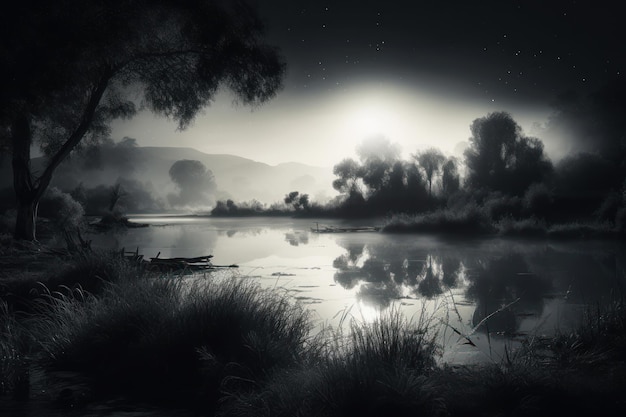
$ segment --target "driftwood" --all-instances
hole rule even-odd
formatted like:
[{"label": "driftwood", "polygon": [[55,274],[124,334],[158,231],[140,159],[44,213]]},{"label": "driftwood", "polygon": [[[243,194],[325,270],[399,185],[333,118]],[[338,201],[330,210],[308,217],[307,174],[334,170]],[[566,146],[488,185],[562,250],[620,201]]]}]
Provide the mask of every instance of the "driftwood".
[{"label": "driftwood", "polygon": [[138,263],[149,270],[165,272],[182,271],[187,271],[192,272],[199,271],[203,271],[220,268],[238,268],[238,265],[233,264],[229,265],[215,265],[211,263],[212,255],[184,258],[186,257],[160,258],[160,251],[155,257],[151,257],[149,261],[144,260],[142,255],[139,254],[138,248],[133,252],[128,252],[123,248],[121,252],[122,257],[130,261]]},{"label": "driftwood", "polygon": [[353,227],[347,227],[325,226],[321,226],[318,224],[316,224],[316,227],[311,227],[311,232],[316,233],[338,233],[361,232],[376,232],[380,231],[380,227],[373,226]]}]

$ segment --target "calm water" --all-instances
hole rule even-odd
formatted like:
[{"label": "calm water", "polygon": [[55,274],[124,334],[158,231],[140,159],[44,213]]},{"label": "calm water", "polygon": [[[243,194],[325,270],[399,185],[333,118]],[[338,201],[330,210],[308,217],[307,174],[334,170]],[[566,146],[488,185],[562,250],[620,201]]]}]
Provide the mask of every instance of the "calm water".
[{"label": "calm water", "polygon": [[[577,324],[588,307],[604,303],[625,293],[626,247],[614,242],[548,242],[490,239],[468,240],[451,240],[428,236],[367,233],[315,234],[309,229],[315,226],[315,220],[257,218],[230,219],[146,217],[130,219],[152,226],[114,234],[93,236],[95,246],[139,251],[146,257],[191,257],[213,254],[215,264],[238,264],[239,269],[217,273],[229,277],[233,274],[258,281],[264,286],[287,292],[312,311],[317,327],[344,324],[352,320],[368,322],[392,307],[398,308],[410,318],[417,320],[422,313],[441,324],[440,333],[444,349],[444,360],[451,362],[499,361],[505,345],[514,346],[524,337],[553,333],[557,329],[566,330]],[[325,220],[319,224],[338,225],[345,223]]]}]

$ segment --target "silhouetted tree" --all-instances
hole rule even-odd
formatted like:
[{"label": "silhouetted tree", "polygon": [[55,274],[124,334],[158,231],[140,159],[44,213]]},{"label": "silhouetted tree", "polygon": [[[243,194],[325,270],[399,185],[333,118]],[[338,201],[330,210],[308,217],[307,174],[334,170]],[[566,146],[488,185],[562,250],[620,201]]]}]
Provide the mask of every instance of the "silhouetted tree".
[{"label": "silhouetted tree", "polygon": [[460,177],[458,171],[456,162],[454,158],[450,158],[442,165],[442,191],[445,196],[449,196],[457,192],[460,188]]},{"label": "silhouetted tree", "polygon": [[180,192],[179,196],[170,196],[171,202],[175,204],[183,204],[208,203],[208,199],[215,191],[217,187],[213,174],[210,170],[206,168],[202,162],[195,160],[179,160],[172,165],[169,171],[169,175],[172,180],[177,186]]},{"label": "silhouetted tree", "polygon": [[365,140],[357,146],[356,151],[362,164],[361,175],[364,183],[368,188],[370,194],[376,194],[384,188],[389,179],[389,175],[395,162],[399,159],[400,149],[398,145],[390,143],[389,140],[381,136],[376,136]]},{"label": "silhouetted tree", "polygon": [[[272,97],[280,88],[284,66],[276,52],[259,41],[262,26],[256,13],[242,2],[182,0],[178,1],[105,0],[52,2],[41,0],[25,0],[5,8],[0,18],[3,33],[0,50],[3,60],[0,75],[0,142],[12,152],[14,186],[18,202],[15,238],[34,240],[38,204],[57,167],[81,141],[98,142],[109,135],[109,122],[113,119],[135,115],[137,98],[151,111],[177,121],[181,129],[187,127],[200,109],[208,105],[222,84],[230,88],[244,104],[260,103]],[[30,149],[37,142],[48,156],[47,165],[38,177],[30,169]]]},{"label": "silhouetted tree", "polygon": [[446,159],[439,149],[431,148],[413,155],[423,173],[428,183],[428,189],[429,197],[432,197],[432,183],[434,178],[439,172]]},{"label": "silhouetted tree", "polygon": [[344,159],[333,167],[333,174],[339,177],[333,181],[333,188],[344,194],[350,194],[354,193],[363,194],[358,182],[361,177],[361,168],[357,162],[350,158]]},{"label": "silhouetted tree", "polygon": [[297,191],[293,191],[286,195],[284,199],[284,203],[288,205],[292,205],[295,211],[304,209],[308,209],[310,203],[308,194],[301,194]]},{"label": "silhouetted tree", "polygon": [[543,146],[539,139],[524,137],[520,127],[507,112],[495,112],[489,114],[485,117],[474,120],[471,126],[470,146],[465,152],[465,160],[468,172],[467,181],[469,186],[473,188],[485,188],[489,190],[500,191],[517,195],[521,195],[530,184],[544,180],[552,170],[552,165],[543,152]]}]

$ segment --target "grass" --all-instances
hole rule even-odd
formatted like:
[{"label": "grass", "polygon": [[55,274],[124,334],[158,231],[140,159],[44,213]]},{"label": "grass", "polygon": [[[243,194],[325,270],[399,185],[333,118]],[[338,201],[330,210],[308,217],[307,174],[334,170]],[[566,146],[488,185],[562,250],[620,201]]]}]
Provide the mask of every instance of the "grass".
[{"label": "grass", "polygon": [[14,397],[18,399],[28,396],[28,360],[26,356],[26,338],[24,329],[9,310],[6,302],[0,301],[0,397],[5,394],[12,393]]},{"label": "grass", "polygon": [[276,368],[286,366],[304,353],[309,329],[309,322],[304,311],[281,295],[262,290],[247,280],[233,280],[224,282],[198,281],[192,284],[181,280],[164,278],[124,281],[110,286],[98,297],[76,290],[61,297],[50,297],[43,317],[37,321],[34,332],[40,344],[40,366],[51,372],[75,372],[91,380],[95,398],[104,398],[114,395],[125,395],[170,406],[185,405],[211,411],[216,407],[224,382],[236,380],[246,384],[262,380]]},{"label": "grass", "polygon": [[219,415],[256,416],[321,416],[366,416],[422,414],[427,415],[441,415],[445,409],[436,386],[429,377],[434,372],[437,347],[430,323],[426,321],[410,322],[396,309],[371,323],[364,325],[353,320],[348,336],[330,332],[333,337],[321,339],[322,347],[295,367],[276,374],[260,389],[247,393],[232,393]]},{"label": "grass", "polygon": [[[54,257],[47,257],[45,261],[48,271],[54,272],[29,274],[18,273],[0,280],[0,298],[6,302],[10,310],[14,311],[31,312],[37,301],[52,294],[59,294],[69,289],[78,289],[93,294],[99,294],[110,283],[122,280],[133,279],[143,274],[138,268],[121,258],[118,252],[98,252],[90,254],[81,254],[65,260]],[[30,257],[20,262],[31,264]],[[27,264],[21,266],[27,269]]]},{"label": "grass", "polygon": [[461,235],[476,235],[493,234],[495,229],[487,215],[478,206],[470,205],[462,210],[445,209],[417,215],[398,214],[391,217],[383,228],[383,232],[400,233],[435,233]]},{"label": "grass", "polygon": [[403,214],[394,214],[387,221],[382,231],[390,233],[423,233],[462,236],[487,236],[520,237],[558,239],[602,239],[623,238],[624,234],[615,226],[609,223],[589,222],[577,222],[557,224],[549,224],[544,220],[533,217],[523,218],[514,218],[509,215],[494,221],[490,216],[488,208],[471,204],[461,209],[440,209],[429,213],[413,215]]},{"label": "grass", "polygon": [[[437,326],[424,313],[412,322],[393,308],[371,323],[353,321],[346,332],[327,330],[312,338],[310,316],[284,292],[263,289],[246,278],[202,279],[145,276],[123,263],[112,263],[104,280],[91,292],[82,288],[80,278],[103,274],[102,269],[79,268],[80,261],[73,267],[61,275],[74,286],[59,284],[57,291],[43,291],[35,300],[28,316],[14,313],[6,302],[0,303],[0,399],[23,395],[28,368],[44,374],[41,383],[56,407],[80,409],[87,403],[102,403],[122,396],[130,401],[177,409],[182,408],[206,415],[237,416],[327,416],[430,415],[434,416],[503,415],[533,416],[546,414],[591,415],[618,415],[626,411],[621,391],[626,382],[626,310],[622,299],[603,309],[589,310],[584,324],[575,331],[548,338],[528,338],[520,349],[508,351],[503,361],[476,366],[450,366],[438,364]],[[97,260],[85,260],[87,265],[98,265]]]}]

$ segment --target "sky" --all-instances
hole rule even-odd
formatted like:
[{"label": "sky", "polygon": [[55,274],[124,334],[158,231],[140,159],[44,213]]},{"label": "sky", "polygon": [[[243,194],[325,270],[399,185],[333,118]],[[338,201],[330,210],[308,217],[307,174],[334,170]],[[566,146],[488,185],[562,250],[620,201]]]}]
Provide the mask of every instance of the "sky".
[{"label": "sky", "polygon": [[[618,4],[606,1],[507,1],[447,2],[348,0],[323,1],[303,0],[252,0],[267,26],[267,42],[278,47],[287,64],[283,90],[272,100],[257,108],[236,105],[228,91],[219,92],[215,101],[186,131],[178,132],[174,123],[145,114],[115,125],[113,138],[134,137],[143,146],[189,146],[204,152],[234,154],[270,164],[292,161],[330,167],[345,157],[353,156],[356,145],[368,137],[381,135],[400,145],[406,157],[418,150],[433,146],[450,155],[460,152],[470,135],[469,127],[472,121],[493,111],[508,111],[529,136],[541,131],[536,128],[547,121],[552,109],[551,104],[559,94],[570,91],[587,94],[612,79],[623,77],[625,58]],[[553,158],[563,157],[554,138],[540,137]]]}]

